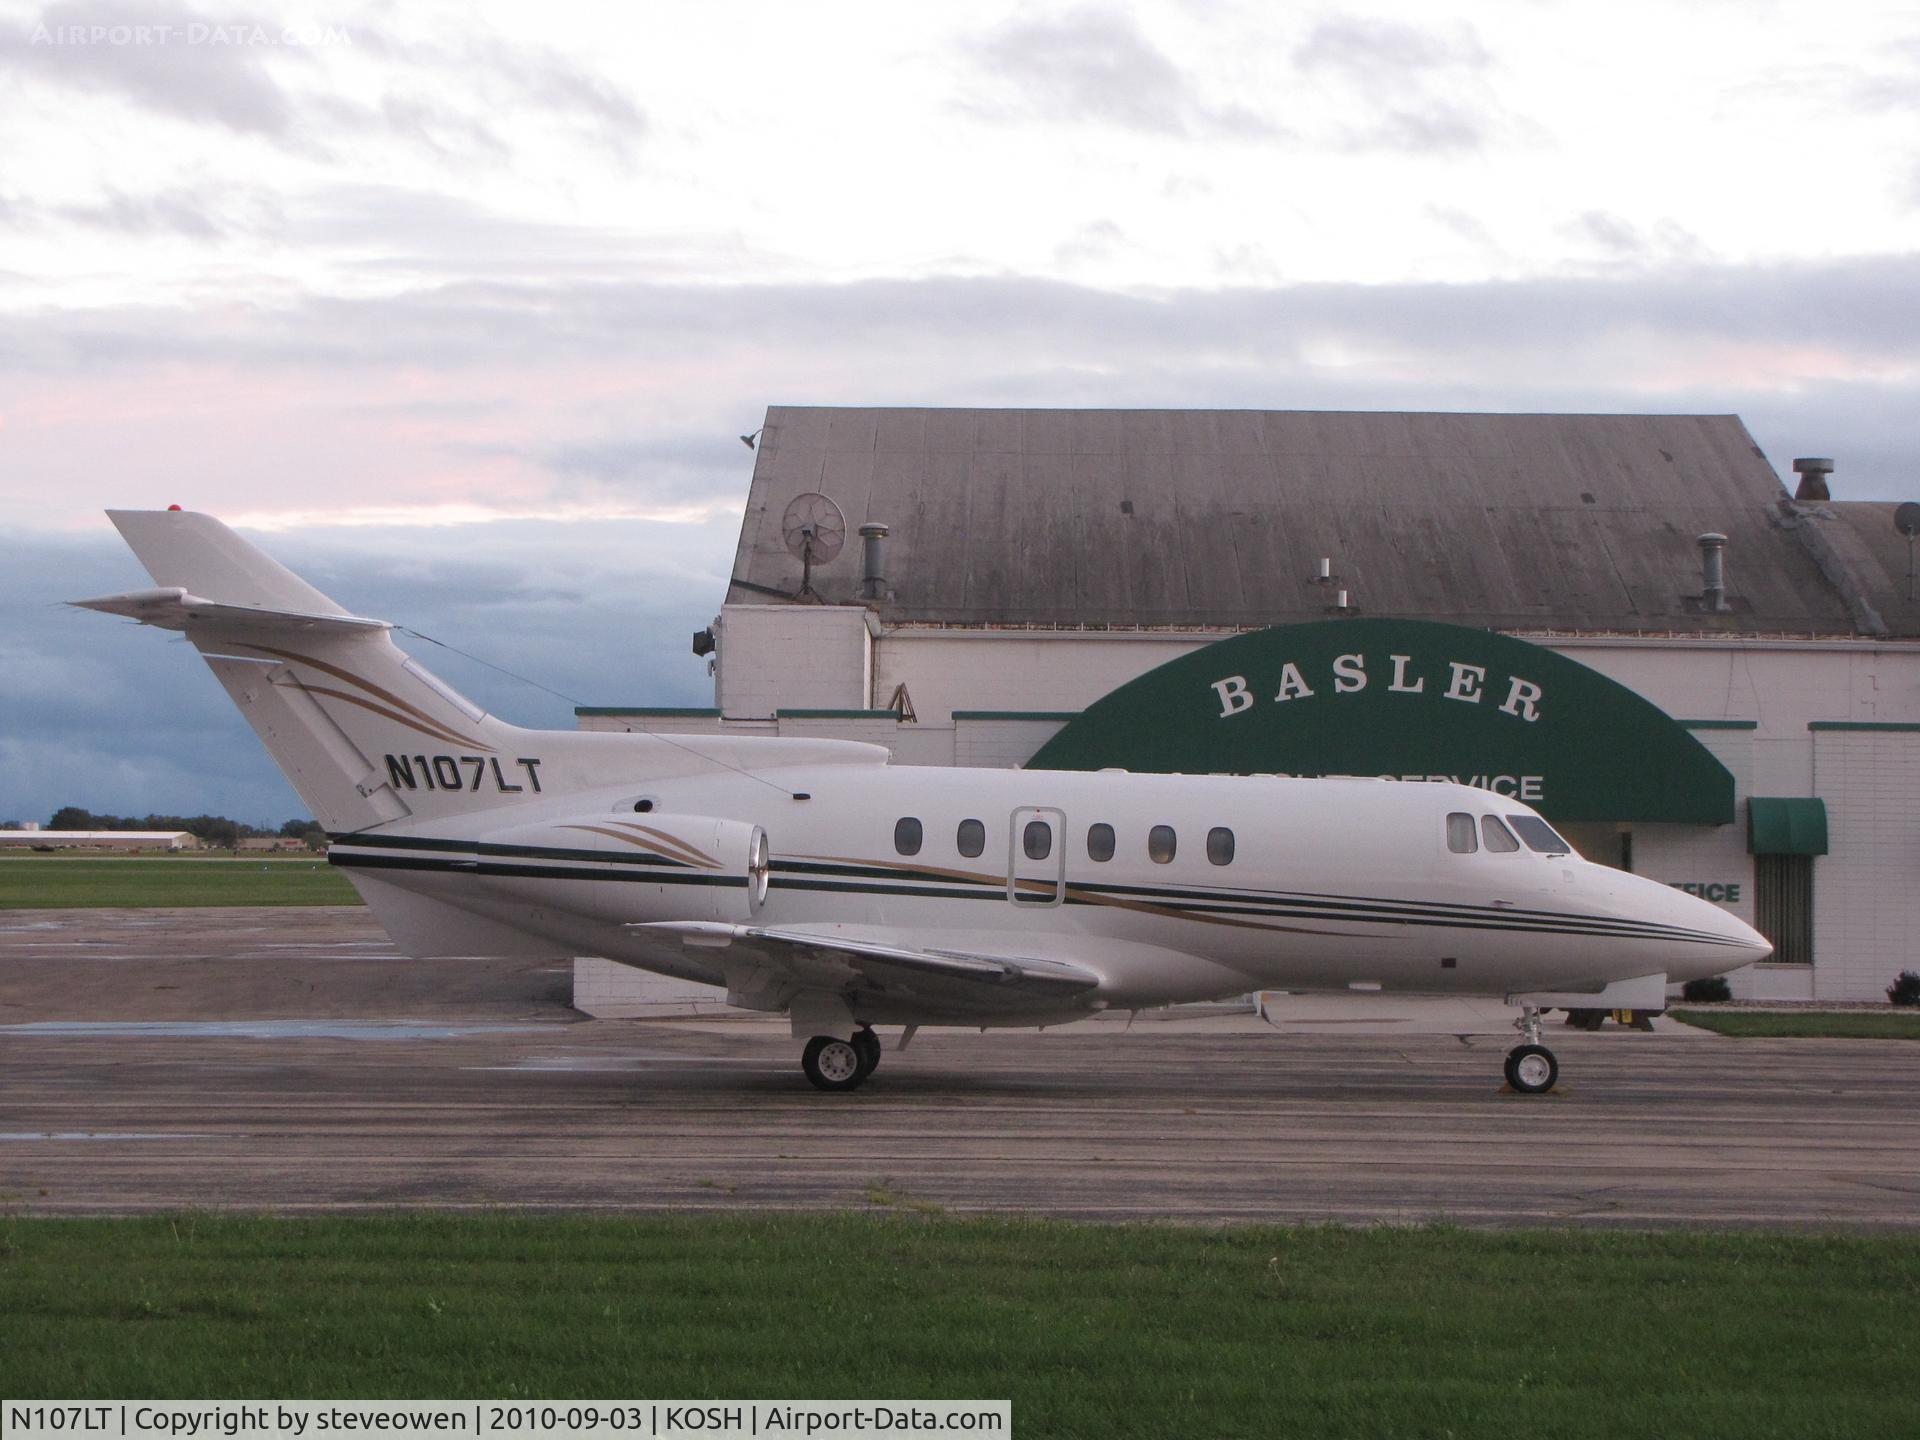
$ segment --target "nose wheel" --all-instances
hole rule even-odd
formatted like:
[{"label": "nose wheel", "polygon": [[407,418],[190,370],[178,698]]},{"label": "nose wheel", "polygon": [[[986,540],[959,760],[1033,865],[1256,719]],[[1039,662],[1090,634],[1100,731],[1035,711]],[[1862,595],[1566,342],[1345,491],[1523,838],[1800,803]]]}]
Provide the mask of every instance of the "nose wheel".
[{"label": "nose wheel", "polygon": [[1541,1094],[1553,1090],[1558,1078],[1558,1063],[1551,1050],[1541,1043],[1540,1011],[1538,1007],[1526,1006],[1514,1025],[1524,1038],[1524,1043],[1516,1046],[1507,1055],[1504,1067],[1506,1081],[1511,1088],[1520,1094]]},{"label": "nose wheel", "polygon": [[861,1026],[850,1040],[832,1036],[816,1036],[809,1040],[803,1052],[801,1069],[814,1088],[830,1092],[845,1092],[857,1088],[878,1065],[881,1057],[881,1043],[870,1027]]}]

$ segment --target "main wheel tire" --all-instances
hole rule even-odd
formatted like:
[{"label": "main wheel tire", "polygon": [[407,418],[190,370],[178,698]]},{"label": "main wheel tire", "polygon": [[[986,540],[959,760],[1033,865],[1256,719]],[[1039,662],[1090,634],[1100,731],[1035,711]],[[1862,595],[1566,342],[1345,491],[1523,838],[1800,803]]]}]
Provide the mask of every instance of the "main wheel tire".
[{"label": "main wheel tire", "polygon": [[866,1071],[859,1052],[852,1042],[832,1036],[816,1036],[809,1040],[803,1053],[802,1068],[809,1082],[819,1089],[832,1092],[849,1091],[857,1087],[865,1077]]},{"label": "main wheel tire", "polygon": [[860,1056],[861,1068],[861,1075],[863,1079],[877,1069],[882,1057],[882,1044],[879,1038],[871,1028],[863,1027],[855,1032],[851,1042]]},{"label": "main wheel tire", "polygon": [[1541,1045],[1521,1044],[1510,1051],[1505,1060],[1505,1074],[1508,1084],[1517,1092],[1524,1094],[1541,1094],[1552,1090],[1557,1081],[1558,1069],[1557,1060],[1549,1049]]}]

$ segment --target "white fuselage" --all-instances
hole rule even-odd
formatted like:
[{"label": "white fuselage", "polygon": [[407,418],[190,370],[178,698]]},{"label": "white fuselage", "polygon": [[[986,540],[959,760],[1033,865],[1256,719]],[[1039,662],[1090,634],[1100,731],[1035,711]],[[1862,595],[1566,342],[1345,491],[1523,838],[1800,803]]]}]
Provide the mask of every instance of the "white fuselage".
[{"label": "white fuselage", "polygon": [[[1765,940],[1715,906],[1665,886],[1566,854],[1449,850],[1446,816],[1531,816],[1527,806],[1466,786],[1426,783],[832,765],[673,777],[516,809],[512,844],[470,861],[435,856],[380,878],[566,941],[575,950],[731,986],[724,959],[634,927],[713,915],[771,927],[827,927],[850,938],[1067,960],[1100,973],[1100,987],[1065,1014],[1230,996],[1260,988],[1385,990],[1498,995],[1537,991],[1597,991],[1610,981],[1662,972],[1677,980],[1731,970],[1766,954]],[[755,912],[730,917],[681,883],[648,884],[574,846],[609,822],[708,816],[763,827],[772,848],[772,880]],[[931,1013],[874,999],[861,1018],[901,1022],[1032,1023],[1036,1014]],[[486,839],[481,815],[388,830]],[[1153,843],[1155,826],[1172,831],[1172,855]],[[1095,826],[1111,827],[1111,859],[1105,853]],[[381,844],[377,831],[355,839],[358,849]],[[1231,859],[1215,831],[1231,832]]]}]

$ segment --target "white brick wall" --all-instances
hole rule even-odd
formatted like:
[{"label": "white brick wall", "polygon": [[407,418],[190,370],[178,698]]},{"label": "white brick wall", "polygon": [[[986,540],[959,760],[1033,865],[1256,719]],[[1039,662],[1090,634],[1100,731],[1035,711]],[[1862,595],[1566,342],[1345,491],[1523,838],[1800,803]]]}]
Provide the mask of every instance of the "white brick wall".
[{"label": "white brick wall", "polygon": [[728,718],[764,718],[782,709],[863,709],[871,706],[870,641],[867,610],[860,607],[732,605],[725,607],[718,629],[717,704]]},{"label": "white brick wall", "polygon": [[1813,860],[1816,994],[1818,998],[1876,999],[1902,969],[1920,970],[1920,732],[1814,731],[1813,735],[1816,790],[1827,805],[1830,854]]},{"label": "white brick wall", "polygon": [[954,765],[978,768],[1014,768],[1020,766],[1065,725],[1059,720],[989,720],[965,718],[954,721]]}]

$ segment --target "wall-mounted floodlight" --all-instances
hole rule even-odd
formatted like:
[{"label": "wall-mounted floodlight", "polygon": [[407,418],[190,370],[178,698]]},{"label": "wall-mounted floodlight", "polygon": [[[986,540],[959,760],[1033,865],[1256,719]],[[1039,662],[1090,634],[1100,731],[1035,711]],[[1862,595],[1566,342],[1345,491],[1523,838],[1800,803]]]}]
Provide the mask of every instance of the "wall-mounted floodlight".
[{"label": "wall-mounted floodlight", "polygon": [[743,434],[738,437],[743,444],[751,450],[757,449],[756,438],[764,431],[764,426],[748,434]]}]

